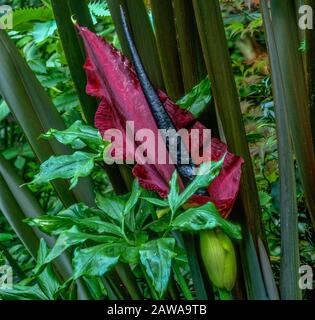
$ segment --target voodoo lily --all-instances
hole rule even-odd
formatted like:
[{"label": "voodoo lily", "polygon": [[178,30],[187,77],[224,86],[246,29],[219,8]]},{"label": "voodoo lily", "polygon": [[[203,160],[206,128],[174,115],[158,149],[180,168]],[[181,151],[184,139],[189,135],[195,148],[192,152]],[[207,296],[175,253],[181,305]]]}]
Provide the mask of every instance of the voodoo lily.
[{"label": "voodoo lily", "polygon": [[[87,59],[84,67],[87,75],[87,93],[102,100],[95,116],[95,125],[105,139],[111,139],[105,134],[109,130],[115,129],[122,133],[123,139],[123,150],[115,150],[114,157],[126,161],[131,157],[137,162],[132,171],[134,176],[138,178],[140,185],[145,188],[156,192],[163,198],[167,197],[169,190],[169,182],[176,167],[171,163],[142,163],[136,150],[142,143],[135,140],[131,142],[126,127],[126,122],[132,122],[134,126],[134,132],[144,129],[148,129],[153,133],[155,141],[155,147],[151,155],[158,159],[161,148],[159,128],[153,115],[136,73],[131,63],[118,51],[104,40],[84,27],[78,27],[87,52]],[[226,154],[224,162],[220,173],[207,189],[209,196],[195,195],[190,199],[191,203],[197,205],[212,201],[224,217],[228,216],[235,201],[239,188],[243,160],[227,151],[227,146],[216,138],[212,138],[209,147],[204,147],[202,134],[200,134],[199,143],[205,161],[218,161]],[[186,129],[190,132],[194,129],[199,129],[200,133],[205,127],[197,121],[191,113],[182,109],[170,100],[164,92],[157,90],[157,94],[174,126],[177,130]],[[192,153],[193,144],[188,150]],[[184,185],[180,180],[180,184],[183,189]]]}]

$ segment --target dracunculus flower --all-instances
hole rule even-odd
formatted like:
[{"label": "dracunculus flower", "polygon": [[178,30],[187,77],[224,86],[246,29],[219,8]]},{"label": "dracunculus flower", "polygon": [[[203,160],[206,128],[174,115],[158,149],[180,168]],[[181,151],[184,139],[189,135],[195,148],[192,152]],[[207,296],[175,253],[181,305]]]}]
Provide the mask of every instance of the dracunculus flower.
[{"label": "dracunculus flower", "polygon": [[[100,99],[101,101],[95,117],[95,124],[103,137],[106,130],[117,129],[123,134],[124,146],[121,155],[125,161],[131,155],[135,153],[136,148],[142,143],[138,141],[133,141],[134,144],[126,143],[128,136],[126,132],[126,122],[131,120],[134,124],[134,131],[136,132],[142,129],[150,129],[156,140],[154,155],[157,160],[160,151],[158,147],[159,134],[158,128],[133,67],[129,60],[111,45],[94,33],[83,27],[78,27],[85,46],[87,57],[84,67],[87,75],[87,93]],[[203,140],[200,136],[200,146],[207,161],[217,161],[226,155],[220,174],[215,179],[207,188],[209,196],[194,195],[189,201],[193,204],[202,204],[211,201],[216,205],[223,217],[227,217],[231,211],[239,190],[243,159],[227,151],[227,145],[215,138],[211,139],[211,147],[202,146]],[[140,185],[145,188],[157,192],[161,198],[167,197],[169,190],[169,182],[176,166],[170,163],[162,164],[158,163],[148,164],[137,163],[133,169],[133,175],[138,178]],[[204,129],[203,125],[195,119],[191,113],[182,109],[174,103],[162,91],[156,90],[169,116],[178,130],[185,128],[190,132],[194,129]],[[180,182],[181,188],[184,185]]]}]

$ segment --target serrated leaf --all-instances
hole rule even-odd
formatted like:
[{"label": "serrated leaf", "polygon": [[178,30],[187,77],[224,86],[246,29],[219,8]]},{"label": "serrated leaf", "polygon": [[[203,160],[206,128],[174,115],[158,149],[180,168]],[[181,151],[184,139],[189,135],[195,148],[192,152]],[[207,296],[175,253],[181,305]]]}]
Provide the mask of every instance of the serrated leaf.
[{"label": "serrated leaf", "polygon": [[142,246],[139,252],[141,262],[145,268],[146,273],[152,282],[152,284],[158,295],[161,299],[164,293],[167,288],[171,271],[172,258],[176,255],[174,251],[175,245],[175,239],[171,238],[164,238],[151,241]]},{"label": "serrated leaf", "polygon": [[50,20],[53,18],[53,14],[51,9],[47,7],[43,6],[41,7],[23,8],[15,9],[13,12],[13,24],[14,30],[21,30],[32,21],[45,21]]},{"label": "serrated leaf", "polygon": [[94,162],[98,155],[96,154],[89,153],[78,151],[71,155],[59,156],[58,157],[54,156],[51,157],[40,166],[40,171],[35,177],[31,184],[39,185],[42,184],[47,183],[53,180],[61,178],[64,179],[70,179],[71,183],[70,189],[72,189],[77,185],[79,177],[85,177],[89,176],[94,167]]},{"label": "serrated leaf", "polygon": [[110,12],[108,8],[107,3],[102,1],[92,1],[94,2],[90,2],[88,6],[90,10],[90,12],[94,15],[98,17],[110,17]]},{"label": "serrated leaf", "polygon": [[227,235],[231,238],[239,240],[242,238],[240,226],[232,223],[222,218],[217,209],[213,203],[210,202],[200,207],[189,209],[177,216],[172,223],[172,226],[174,230],[186,231],[191,232],[191,231],[210,230],[220,227],[224,232]]},{"label": "serrated leaf", "polygon": [[211,86],[208,77],[206,77],[186,95],[177,102],[178,105],[184,109],[185,109],[189,110],[197,119],[204,112],[211,100]]}]

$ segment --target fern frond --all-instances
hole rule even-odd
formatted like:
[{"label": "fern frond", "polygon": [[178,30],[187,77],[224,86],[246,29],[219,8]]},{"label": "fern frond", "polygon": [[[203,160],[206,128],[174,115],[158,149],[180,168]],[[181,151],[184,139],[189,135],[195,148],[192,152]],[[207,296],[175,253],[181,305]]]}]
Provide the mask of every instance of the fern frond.
[{"label": "fern frond", "polygon": [[33,21],[46,21],[54,19],[53,13],[51,9],[45,6],[42,7],[26,8],[20,8],[13,11],[13,27],[15,30],[23,25],[29,23]]},{"label": "fern frond", "polygon": [[104,1],[96,0],[98,1],[93,1],[88,4],[91,14],[97,17],[106,17],[110,16],[110,13],[106,2]]}]

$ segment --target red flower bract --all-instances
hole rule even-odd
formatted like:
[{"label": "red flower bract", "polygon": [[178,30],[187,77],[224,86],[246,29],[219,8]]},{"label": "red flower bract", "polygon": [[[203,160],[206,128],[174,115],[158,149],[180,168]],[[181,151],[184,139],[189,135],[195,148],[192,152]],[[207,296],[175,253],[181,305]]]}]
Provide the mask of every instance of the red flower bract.
[{"label": "red flower bract", "polygon": [[[95,125],[103,136],[105,131],[109,129],[117,129],[122,132],[125,140],[127,139],[126,130],[126,121],[133,121],[135,132],[141,129],[150,129],[153,133],[157,143],[159,135],[158,128],[133,67],[126,57],[101,38],[84,27],[78,27],[84,42],[87,54],[87,59],[84,67],[87,75],[87,93],[101,99],[101,102],[95,117]],[[218,139],[212,138],[211,143],[211,150],[204,150],[204,154],[209,154],[209,160],[218,161],[227,151],[227,154],[220,173],[208,188],[209,197],[199,196],[193,196],[190,202],[194,204],[201,204],[211,201],[215,204],[224,218],[229,215],[237,196],[240,184],[242,159],[228,152],[225,144]],[[169,182],[175,169],[173,164],[136,164],[133,170],[134,176],[138,178],[141,186],[156,192],[163,198],[167,197],[169,189]],[[167,112],[178,130],[184,128],[189,129],[204,129],[203,125],[195,119],[191,113],[175,105],[162,91],[157,92]],[[124,159],[134,152],[136,147],[141,144],[134,140],[135,147],[122,150]],[[156,159],[159,151],[156,147]]]}]

